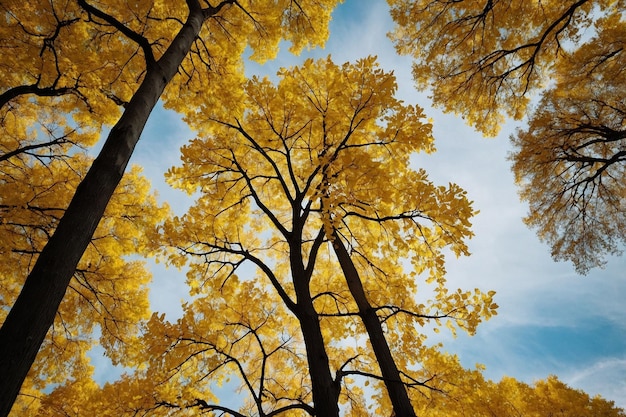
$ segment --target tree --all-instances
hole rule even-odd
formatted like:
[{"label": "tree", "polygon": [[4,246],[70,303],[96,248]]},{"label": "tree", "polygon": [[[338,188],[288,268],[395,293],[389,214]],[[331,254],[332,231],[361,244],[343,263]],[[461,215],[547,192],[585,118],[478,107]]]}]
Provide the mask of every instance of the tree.
[{"label": "tree", "polygon": [[[114,2],[102,7],[80,0],[29,3],[3,2],[2,47],[7,58],[1,67],[3,82],[0,104],[3,118],[2,129],[10,134],[4,155],[10,158],[14,152],[54,149],[59,145],[84,138],[88,143],[103,124],[112,123],[121,114],[108,136],[101,151],[78,186],[72,199],[33,265],[19,295],[0,329],[0,365],[5,375],[0,382],[0,415],[7,415],[23,381],[54,318],[71,279],[122,176],[148,116],[168,85],[164,98],[169,105],[180,110],[201,102],[209,103],[214,99],[198,93],[212,85],[213,94],[223,87],[225,97],[236,88],[241,76],[242,56],[247,44],[253,48],[253,58],[262,60],[274,54],[280,39],[291,40],[294,51],[323,42],[327,35],[326,25],[335,1],[319,2],[270,1],[249,3],[226,0],[205,7],[193,0],[174,4],[170,2]],[[53,129],[48,140],[28,129],[30,120],[40,120],[42,126],[58,124],[60,135]],[[86,130],[84,136],[69,135],[74,128]],[[67,116],[57,117],[54,112],[62,112]]]},{"label": "tree", "polygon": [[[130,261],[127,257],[147,250],[154,227],[165,217],[167,210],[157,205],[147,180],[141,177],[139,168],[133,168],[118,187],[89,246],[77,267],[50,331],[44,342],[14,410],[26,410],[41,394],[42,389],[75,377],[78,373],[92,374],[86,354],[94,342],[94,335],[99,335],[99,341],[114,362],[131,363],[124,361],[127,342],[138,334],[138,321],[149,318],[147,291],[150,275],[141,261]],[[2,283],[0,297],[2,305],[10,306],[17,296],[29,269],[58,221],[74,190],[91,161],[82,152],[45,164],[33,164],[31,158],[9,158],[2,163],[2,224],[0,228],[0,247]],[[0,319],[4,319],[8,311],[1,309]]]},{"label": "tree", "polygon": [[540,237],[551,244],[555,259],[572,261],[579,273],[587,273],[591,267],[604,266],[606,254],[622,254],[621,248],[626,238],[625,196],[626,126],[626,107],[624,100],[626,77],[626,54],[619,52],[625,45],[625,24],[616,16],[609,16],[602,22],[603,30],[569,57],[569,62],[563,64],[556,76],[554,87],[546,90],[526,129],[520,129],[512,139],[515,149],[511,157],[516,178],[521,187],[521,197],[530,204],[530,213],[525,220],[527,224],[537,229]]},{"label": "tree", "polygon": [[519,120],[528,110],[533,93],[541,92],[542,96],[535,109],[530,111],[528,128],[519,130],[511,139],[515,149],[511,156],[517,181],[521,185],[521,198],[530,204],[530,212],[524,221],[538,229],[539,237],[551,244],[555,260],[571,260],[579,273],[586,273],[591,267],[604,265],[605,254],[621,254],[620,245],[624,243],[623,182],[624,96],[624,38],[626,28],[622,11],[626,5],[623,1],[583,0],[564,2],[485,1],[389,0],[397,27],[393,35],[398,51],[415,56],[414,75],[419,88],[432,87],[434,102],[447,110],[465,115],[468,122],[484,133],[495,136],[506,115]]},{"label": "tree", "polygon": [[[437,376],[424,376],[419,364],[425,336],[416,330],[421,326],[446,324],[473,332],[481,321],[494,314],[493,292],[448,291],[445,284],[444,251],[466,255],[465,239],[471,236],[469,217],[474,213],[464,191],[455,185],[434,186],[423,170],[413,171],[408,163],[411,152],[434,151],[430,130],[420,108],[404,104],[394,97],[396,86],[393,74],[380,70],[372,57],[353,64],[335,65],[331,60],[307,61],[300,67],[281,70],[279,84],[256,78],[247,83],[236,113],[228,101],[197,118],[200,136],[182,149],[183,164],[167,173],[173,185],[201,195],[185,216],[167,221],[162,229],[166,244],[175,249],[170,258],[175,265],[189,264],[188,282],[196,299],[184,306],[185,314],[175,324],[155,314],[146,329],[141,352],[148,367],[133,376],[104,388],[122,397],[115,412],[184,413],[196,409],[242,415],[270,416],[279,414],[338,415],[340,404],[352,415],[364,415],[369,405],[361,387],[364,380],[375,390],[377,415],[391,412],[392,404],[386,392],[401,389],[413,399],[432,385]],[[217,404],[212,385],[229,378],[239,381],[245,397],[240,409]],[[417,300],[416,290],[419,279],[432,284],[432,292]],[[386,331],[381,341],[368,334],[376,326]],[[380,360],[380,348],[389,350],[390,364]],[[355,281],[365,299],[354,301]],[[379,370],[395,366],[396,377]]]}]

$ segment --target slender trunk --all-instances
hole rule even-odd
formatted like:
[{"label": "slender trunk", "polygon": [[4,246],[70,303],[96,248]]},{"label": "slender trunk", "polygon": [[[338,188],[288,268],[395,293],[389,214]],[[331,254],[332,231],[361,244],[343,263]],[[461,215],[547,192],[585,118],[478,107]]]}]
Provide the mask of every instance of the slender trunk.
[{"label": "slender trunk", "polygon": [[375,310],[370,304],[365,293],[360,277],[352,260],[336,231],[333,231],[332,242],[334,250],[346,279],[347,284],[359,310],[359,314],[364,324],[383,377],[393,408],[396,417],[417,417],[412,406],[405,386],[401,379],[400,374],[392,355],[380,322]]},{"label": "slender trunk", "polygon": [[122,176],[146,122],[165,87],[176,73],[178,67],[190,49],[202,26],[204,19],[202,11],[199,7],[190,11],[187,20],[165,53],[153,67],[147,69],[146,76],[129,103],[120,119],[110,132],[103,148],[77,189],[74,196],[53,235],[43,249],[14,304],[0,330],[0,417],[8,415],[22,384],[53,321],[77,265],[88,245],[110,199]]},{"label": "slender trunk", "polygon": [[[339,387],[334,380],[331,374],[329,359],[325,349],[325,344],[319,320],[319,316],[315,310],[309,287],[310,279],[305,270],[301,252],[301,240],[293,238],[290,244],[290,259],[293,283],[297,299],[297,305],[294,312],[299,321],[304,341],[312,387],[312,391],[315,413],[316,417],[339,417],[339,408],[338,404],[339,392]],[[302,234],[294,232],[297,237]]]}]

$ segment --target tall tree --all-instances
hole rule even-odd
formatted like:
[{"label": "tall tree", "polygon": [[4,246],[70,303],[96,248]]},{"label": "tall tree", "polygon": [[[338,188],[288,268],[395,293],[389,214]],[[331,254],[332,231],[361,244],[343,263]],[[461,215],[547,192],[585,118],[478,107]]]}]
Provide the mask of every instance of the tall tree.
[{"label": "tall tree", "polygon": [[[4,2],[1,32],[3,54],[7,59],[0,69],[4,83],[0,97],[3,120],[2,129],[14,134],[5,154],[49,148],[70,139],[55,135],[48,141],[34,138],[32,144],[21,144],[22,135],[29,135],[28,120],[52,119],[54,112],[63,112],[67,117],[56,118],[62,129],[73,126],[70,117],[81,127],[94,131],[121,116],[112,128],[102,149],[77,188],[71,201],[33,265],[19,295],[0,329],[0,367],[5,375],[0,381],[0,417],[8,414],[23,381],[54,318],[79,261],[86,249],[116,187],[119,183],[148,116],[168,85],[164,98],[169,105],[180,110],[214,100],[205,98],[221,89],[220,98],[236,91],[241,74],[243,52],[247,45],[252,46],[253,58],[262,59],[273,55],[280,39],[291,40],[293,51],[323,42],[327,35],[326,26],[335,0],[294,2],[289,0],[256,2],[225,0],[213,5],[192,0],[178,2],[144,1],[130,3],[123,1],[94,5],[85,0],[76,1]],[[21,119],[21,115],[30,115],[31,119]],[[209,85],[212,91],[203,94]]]},{"label": "tall tree", "polygon": [[[139,321],[149,318],[147,289],[151,276],[141,261],[128,259],[130,255],[145,255],[149,249],[155,227],[165,216],[168,210],[157,205],[147,180],[141,177],[139,169],[133,168],[124,178],[114,193],[99,225],[69,284],[67,293],[61,304],[35,362],[14,407],[14,415],[27,415],[35,409],[42,390],[83,374],[88,378],[91,374],[91,367],[86,355],[97,337],[113,362],[133,365],[127,358],[127,343],[138,335]],[[34,158],[12,158],[0,163],[3,178],[0,235],[0,247],[2,283],[0,290],[1,304],[9,306],[14,302],[29,270],[63,213],[77,185],[87,170],[92,160],[81,153],[75,153],[70,157],[43,164],[32,163]],[[4,320],[9,310],[1,309],[0,319]]]},{"label": "tall tree", "polygon": [[[400,404],[408,388],[429,387],[418,371],[423,338],[416,326],[448,324],[473,332],[480,321],[494,314],[493,292],[459,291],[449,293],[445,285],[443,251],[449,249],[458,255],[468,253],[464,240],[471,236],[469,217],[474,213],[464,191],[457,186],[439,187],[432,184],[423,170],[412,171],[408,159],[413,152],[434,150],[429,128],[420,109],[395,99],[395,76],[378,68],[373,58],[338,66],[330,60],[307,61],[300,67],[281,70],[279,84],[256,78],[247,83],[239,115],[226,101],[223,108],[203,113],[198,120],[201,136],[182,149],[183,166],[171,169],[169,177],[175,186],[201,194],[187,214],[164,225],[165,242],[178,250],[171,256],[174,264],[190,263],[188,278],[192,291],[203,296],[185,309],[189,313],[174,326],[157,317],[147,346],[156,346],[155,372],[169,372],[167,379],[145,375],[140,381],[172,381],[173,388],[158,387],[156,399],[147,395],[147,405],[184,409],[225,410],[211,401],[210,376],[236,371],[249,398],[243,409],[227,411],[233,415],[270,415],[296,408],[313,415],[336,416],[342,403],[356,415],[366,412],[367,401],[354,377],[365,378],[379,392],[401,392],[392,398],[381,394],[377,404],[383,414]],[[416,301],[416,281],[421,279],[434,285],[433,294]],[[208,325],[209,309],[222,311],[225,322]],[[355,301],[356,287],[367,298]],[[357,272],[344,275],[340,264]],[[412,264],[413,272],[406,272],[403,260]],[[369,330],[377,326],[366,345]],[[413,413],[409,403],[402,412]],[[337,245],[339,264],[332,245]],[[386,363],[380,353],[387,349]]]},{"label": "tall tree", "polygon": [[533,93],[542,92],[535,110],[530,111],[528,128],[519,131],[511,138],[515,149],[511,156],[514,171],[521,188],[521,197],[530,204],[530,212],[524,221],[538,229],[539,237],[551,244],[554,259],[572,261],[578,272],[585,273],[592,267],[604,265],[606,254],[621,254],[626,220],[624,213],[623,171],[625,130],[624,117],[626,23],[622,14],[626,5],[623,1],[585,0],[562,2],[529,2],[517,0],[456,1],[430,0],[388,0],[397,27],[393,35],[398,51],[415,56],[414,75],[419,88],[432,88],[434,102],[446,110],[464,114],[468,122],[486,134],[495,135],[506,116],[520,119],[527,111]]}]

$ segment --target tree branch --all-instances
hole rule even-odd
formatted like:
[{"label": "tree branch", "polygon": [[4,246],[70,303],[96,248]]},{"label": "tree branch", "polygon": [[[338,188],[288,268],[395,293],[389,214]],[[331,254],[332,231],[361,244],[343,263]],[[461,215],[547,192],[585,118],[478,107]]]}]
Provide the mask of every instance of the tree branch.
[{"label": "tree branch", "polygon": [[79,5],[90,15],[93,15],[111,25],[129,39],[134,42],[142,49],[146,63],[148,69],[152,68],[157,63],[153,53],[151,45],[147,38],[132,30],[114,17],[91,5],[85,0],[77,0]]}]

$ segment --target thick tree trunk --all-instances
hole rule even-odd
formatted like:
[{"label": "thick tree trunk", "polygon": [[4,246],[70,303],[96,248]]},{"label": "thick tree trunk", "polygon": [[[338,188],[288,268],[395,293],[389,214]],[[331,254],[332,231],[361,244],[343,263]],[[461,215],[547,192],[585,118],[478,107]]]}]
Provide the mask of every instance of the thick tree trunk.
[{"label": "thick tree trunk", "polygon": [[318,417],[326,416],[331,417],[339,417],[339,411],[338,401],[339,393],[339,387],[332,378],[329,361],[326,351],[318,316],[312,305],[300,309],[301,313],[297,316],[300,322],[302,332],[306,349],[309,372],[312,384],[312,390],[315,413]]},{"label": "thick tree trunk", "polygon": [[150,113],[159,99],[165,87],[176,73],[178,67],[189,51],[202,26],[204,19],[203,13],[199,6],[190,11],[188,19],[163,56],[147,70],[146,76],[118,122],[111,131],[103,148],[78,188],[71,202],[54,233],[42,251],[13,306],[0,330],[0,417],[8,415],[22,384],[53,321],[77,265],[88,245],[110,199],[122,176]]},{"label": "thick tree trunk", "polygon": [[[310,276],[305,270],[301,250],[301,233],[294,229],[292,240],[290,244],[290,259],[293,283],[297,299],[297,304],[293,311],[299,321],[304,340],[312,388],[312,393],[315,412],[316,417],[339,417],[339,408],[338,404],[339,392],[339,386],[335,382],[331,373],[329,359],[325,349],[325,344],[319,320],[319,316],[315,310],[310,292]],[[293,218],[297,217],[296,210]]]},{"label": "thick tree trunk", "polygon": [[405,385],[401,380],[399,371],[392,355],[377,314],[368,301],[360,278],[352,260],[336,231],[333,231],[332,242],[334,250],[346,279],[347,284],[359,310],[359,314],[364,324],[383,377],[393,408],[396,417],[417,417],[411,403]]}]

